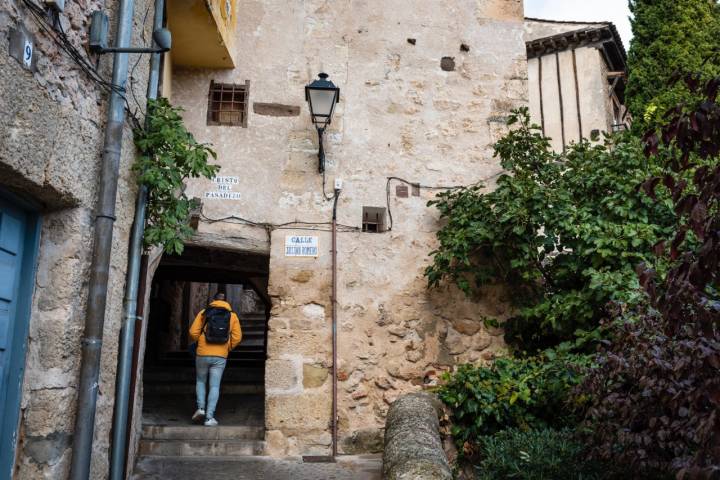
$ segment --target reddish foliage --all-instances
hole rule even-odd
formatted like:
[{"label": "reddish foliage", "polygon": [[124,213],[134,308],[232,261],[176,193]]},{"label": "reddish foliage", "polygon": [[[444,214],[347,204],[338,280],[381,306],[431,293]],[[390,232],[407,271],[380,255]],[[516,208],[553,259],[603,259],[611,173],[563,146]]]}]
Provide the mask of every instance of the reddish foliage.
[{"label": "reddish foliage", "polygon": [[675,237],[655,245],[655,254],[667,256],[672,266],[664,279],[646,265],[638,268],[640,282],[650,298],[650,304],[637,322],[627,323],[599,356],[600,366],[591,372],[581,390],[591,398],[587,420],[592,429],[596,456],[625,463],[641,471],[674,472],[679,479],[701,479],[720,478],[720,301],[718,294],[720,263],[720,107],[717,101],[720,77],[703,82],[698,74],[683,77],[688,88],[703,99],[691,108],[681,105],[667,112],[668,123],[660,132],[650,132],[644,138],[646,155],[656,155],[662,149],[669,159],[667,176],[650,178],[642,185],[645,192],[654,198],[656,188],[661,184],[670,190],[679,222]]},{"label": "reddish foliage", "polygon": [[678,472],[678,478],[716,478],[707,474],[720,474],[718,463],[720,444],[716,441],[720,418],[720,336],[709,337],[686,324],[670,336],[662,334],[664,322],[658,316],[646,315],[638,322],[624,325],[609,349],[599,356],[600,364],[588,377],[581,389],[593,397],[586,419],[592,430],[595,457],[625,465],[634,470],[634,478],[660,478],[660,472]]},{"label": "reddish foliage", "polygon": [[[670,244],[670,258],[677,261],[669,273],[662,289],[655,288],[652,271],[642,267],[639,271],[641,282],[646,288],[654,304],[662,314],[670,331],[689,322],[708,333],[718,326],[720,307],[717,301],[717,288],[720,272],[720,163],[720,104],[716,102],[720,83],[720,76],[702,83],[698,74],[691,74],[684,78],[686,84],[693,93],[704,95],[704,99],[694,108],[685,108],[681,105],[668,112],[668,122],[661,133],[651,132],[645,136],[647,154],[657,153],[658,145],[664,145],[672,155],[668,166],[675,173],[649,179],[643,186],[651,196],[656,186],[661,182],[671,191],[676,213],[683,222]],[[687,246],[689,232],[693,233],[698,245],[691,248]],[[684,179],[692,177],[691,183]]]}]

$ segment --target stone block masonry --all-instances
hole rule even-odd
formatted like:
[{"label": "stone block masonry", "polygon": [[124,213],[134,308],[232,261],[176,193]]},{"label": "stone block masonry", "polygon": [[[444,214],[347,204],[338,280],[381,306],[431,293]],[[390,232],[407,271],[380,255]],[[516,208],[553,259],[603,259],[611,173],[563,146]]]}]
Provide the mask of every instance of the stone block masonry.
[{"label": "stone block masonry", "polygon": [[[397,176],[422,185],[463,185],[496,176],[502,170],[491,146],[506,132],[505,119],[512,108],[527,104],[526,65],[522,4],[519,0],[432,0],[410,3],[402,0],[238,1],[239,20],[235,33],[237,49],[234,71],[174,70],[172,81],[173,102],[184,107],[186,123],[199,140],[214,144],[223,175],[238,176],[238,200],[204,199],[203,214],[209,218],[238,217],[276,224],[296,221],[318,222],[313,231],[286,228],[271,230],[269,294],[272,300],[266,371],[266,453],[274,456],[330,453],[331,395],[331,238],[328,225],[333,205],[323,198],[323,179],[317,172],[317,137],[304,99],[304,87],[323,70],[341,88],[341,99],[325,138],[327,161],[326,193],[330,194],[334,178],[342,178],[344,187],[338,203],[338,223],[361,228],[363,206],[382,210],[389,227],[388,205],[392,214],[392,231],[366,234],[343,227],[338,235],[338,370],[340,452],[378,450],[389,405],[399,396],[436,384],[439,375],[457,363],[489,361],[504,348],[501,331],[484,327],[483,317],[505,318],[509,313],[507,294],[501,286],[486,287],[478,298],[468,299],[456,290],[428,291],[424,274],[439,226],[437,211],[426,206],[438,190],[412,188],[412,195],[396,195],[393,183],[387,205],[387,177]],[[210,81],[250,85],[249,102],[300,107],[299,116],[268,115],[277,109],[249,113],[247,128],[215,127],[206,125],[207,94]],[[265,229],[245,225],[200,222],[199,234],[268,238]],[[286,257],[285,238],[289,235],[312,235],[318,238],[318,257]],[[191,181],[187,193],[199,197],[212,188],[211,182]]]},{"label": "stone block masonry", "polygon": [[[92,245],[93,223],[104,131],[107,94],[91,81],[39,26],[21,0],[8,0],[0,6],[0,108],[0,189],[20,194],[39,204],[42,223],[35,288],[33,292],[15,467],[15,479],[67,478],[71,450],[82,333],[87,295],[87,277]],[[135,178],[130,169],[135,156],[131,128],[125,127],[117,212],[112,256],[92,465],[92,479],[107,477],[109,436],[113,406],[117,341],[120,323],[128,237],[134,209]],[[118,1],[69,1],[58,19],[70,42],[85,56],[90,14],[96,10],[108,11],[114,29],[114,12]],[[35,40],[35,71],[29,71],[7,54],[10,29],[23,27]],[[150,0],[136,0],[133,44],[146,45],[151,36],[152,13]],[[149,60],[132,55],[129,61],[132,67],[138,59],[128,86],[140,103],[138,110],[143,111]],[[111,79],[112,55],[90,59],[98,62],[100,76]]]}]

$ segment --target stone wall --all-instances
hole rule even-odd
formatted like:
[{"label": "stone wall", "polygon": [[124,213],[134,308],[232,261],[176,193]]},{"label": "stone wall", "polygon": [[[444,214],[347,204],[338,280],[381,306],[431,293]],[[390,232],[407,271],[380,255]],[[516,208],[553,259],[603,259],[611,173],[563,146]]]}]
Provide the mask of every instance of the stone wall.
[{"label": "stone wall", "polygon": [[[327,223],[331,220],[332,202],[323,198],[323,177],[317,173],[317,139],[304,98],[304,86],[324,70],[341,89],[341,100],[325,138],[328,161],[327,194],[335,178],[343,178],[344,188],[338,203],[338,222],[359,229],[363,206],[386,208],[387,176],[396,176],[428,186],[468,184],[496,176],[501,170],[491,145],[505,132],[505,119],[510,109],[527,103],[526,67],[521,0],[456,0],[409,2],[402,0],[238,1],[237,69],[224,71],[173,69],[173,102],[184,107],[187,124],[199,139],[214,144],[223,175],[239,177],[232,190],[241,193],[236,200],[203,199],[205,220],[237,216],[257,222],[319,222],[314,231],[272,228],[269,291],[274,304],[269,325],[266,377],[267,453],[273,455],[328,454],[331,440],[331,239]],[[428,291],[423,273],[439,227],[437,211],[425,205],[438,190],[422,189],[404,196],[394,181],[388,188],[393,230],[378,234],[356,232],[342,226],[338,239],[339,428],[343,453],[379,449],[387,406],[398,396],[434,384],[440,372],[462,361],[487,361],[504,348],[501,331],[485,328],[482,318],[507,316],[507,296],[501,287],[488,287],[478,299],[467,299],[455,290]],[[206,126],[209,81],[250,85],[248,128]],[[232,221],[199,223],[200,233],[268,240],[267,230]],[[285,236],[294,234],[318,236],[318,258],[285,257]],[[208,180],[190,183],[188,193],[200,197],[214,188]],[[279,109],[252,107],[257,103],[284,105]]]},{"label": "stone wall", "polygon": [[[21,1],[9,0],[0,6],[0,140],[0,187],[23,195],[41,204],[42,225],[36,282],[33,297],[28,344],[16,469],[17,479],[61,479],[67,476],[71,451],[82,332],[84,323],[88,270],[92,249],[93,223],[108,95],[95,86],[37,25]],[[117,214],[112,257],[93,457],[92,478],[104,478],[107,474],[108,448],[113,404],[117,342],[121,312],[128,236],[134,208],[135,181],[129,170],[135,153],[129,126],[124,132]],[[73,44],[85,53],[90,13],[101,8],[109,12],[113,39],[115,1],[66,1],[66,12],[60,16],[60,23]],[[37,63],[36,72],[28,71],[7,54],[9,29],[23,26],[34,35]],[[136,2],[134,44],[149,44],[153,14],[150,0],[140,0]],[[145,55],[133,70],[132,88],[144,110],[148,59]],[[99,72],[108,81],[111,77],[112,55],[99,58]],[[132,68],[138,56],[131,56]]]}]

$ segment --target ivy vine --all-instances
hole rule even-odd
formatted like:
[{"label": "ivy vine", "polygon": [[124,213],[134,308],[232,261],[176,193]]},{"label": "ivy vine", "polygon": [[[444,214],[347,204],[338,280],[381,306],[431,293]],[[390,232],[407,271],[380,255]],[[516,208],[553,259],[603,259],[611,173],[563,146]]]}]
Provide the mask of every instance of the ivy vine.
[{"label": "ivy vine", "polygon": [[221,166],[208,163],[209,156],[216,160],[217,155],[208,144],[199,143],[186,128],[180,113],[182,109],[171,105],[167,99],[162,97],[155,100],[149,100],[145,127],[136,129],[134,133],[135,144],[141,153],[132,168],[138,174],[138,182],[148,188],[147,221],[144,236],[145,247],[160,245],[168,254],[181,254],[184,248],[184,241],[194,232],[189,223],[191,211],[199,206],[197,200],[188,198],[185,193],[185,183],[188,178],[213,178],[219,170]]}]

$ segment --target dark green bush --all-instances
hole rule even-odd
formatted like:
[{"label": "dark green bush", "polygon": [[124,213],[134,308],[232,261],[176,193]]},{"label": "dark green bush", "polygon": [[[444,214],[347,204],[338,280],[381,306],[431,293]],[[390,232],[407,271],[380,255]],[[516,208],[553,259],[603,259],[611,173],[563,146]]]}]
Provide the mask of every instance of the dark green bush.
[{"label": "dark green bush", "polygon": [[479,185],[441,192],[430,204],[438,209],[445,223],[437,235],[439,246],[432,252],[433,262],[425,271],[430,287],[452,283],[469,295],[481,295],[483,285],[501,283],[512,289],[517,314],[504,324],[507,342],[522,350],[538,351],[575,338],[578,332],[595,330],[601,320],[610,318],[608,305],[632,306],[643,298],[633,269],[639,262],[653,262],[653,246],[673,230],[675,218],[668,202],[654,202],[637,188],[650,175],[658,171],[654,163],[643,156],[640,141],[629,136],[611,138],[603,146],[585,141],[570,146],[562,153],[553,153],[538,126],[531,125],[527,109],[520,109],[510,116],[511,131],[495,145],[495,151],[507,173],[500,176],[496,188],[490,191]]},{"label": "dark green bush", "polygon": [[438,390],[439,397],[452,409],[452,434],[461,452],[470,454],[483,437],[510,428],[528,429],[532,428],[557,427],[574,424],[575,420],[571,406],[566,403],[570,391],[581,382],[589,361],[587,357],[576,355],[557,355],[551,350],[540,356],[524,358],[499,358],[490,366],[461,365],[456,372],[445,376],[446,383]]},{"label": "dark green bush", "polygon": [[546,429],[524,431],[516,429],[508,430],[480,439],[479,454],[482,459],[476,468],[477,480],[586,480],[611,478],[610,472],[597,463],[585,461],[584,446],[574,436],[571,430]]}]

